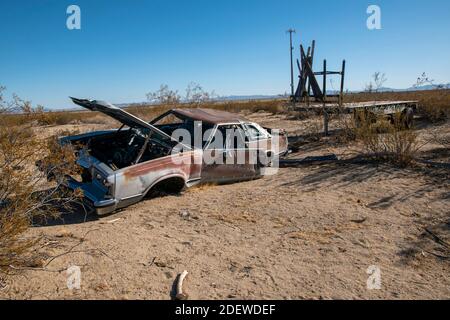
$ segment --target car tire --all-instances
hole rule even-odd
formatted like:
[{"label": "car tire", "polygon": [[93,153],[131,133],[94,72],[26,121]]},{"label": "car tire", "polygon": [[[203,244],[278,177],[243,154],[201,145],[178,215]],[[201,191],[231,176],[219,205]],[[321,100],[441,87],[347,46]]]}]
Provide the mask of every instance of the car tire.
[{"label": "car tire", "polygon": [[402,117],[402,121],[404,128],[409,129],[411,129],[413,126],[414,112],[412,108],[407,108],[403,113]]}]

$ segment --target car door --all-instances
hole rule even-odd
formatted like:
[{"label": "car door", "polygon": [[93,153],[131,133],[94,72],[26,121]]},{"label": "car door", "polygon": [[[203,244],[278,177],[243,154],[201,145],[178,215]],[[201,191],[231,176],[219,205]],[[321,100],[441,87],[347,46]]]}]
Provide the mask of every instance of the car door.
[{"label": "car door", "polygon": [[[254,123],[244,123],[243,126],[246,137],[247,147],[251,153],[255,154],[256,157],[260,157],[260,153],[265,154],[271,150],[272,144],[271,137],[269,133],[264,129],[258,125]],[[258,158],[259,163],[262,161],[266,160],[262,158]]]},{"label": "car door", "polygon": [[243,129],[240,124],[226,124],[222,125],[218,125],[210,140],[212,140],[206,146],[204,152],[204,156],[202,172],[202,181],[207,182],[218,182],[218,183],[244,180],[255,175],[255,170],[254,166],[250,164],[248,151],[246,147],[245,135]]}]

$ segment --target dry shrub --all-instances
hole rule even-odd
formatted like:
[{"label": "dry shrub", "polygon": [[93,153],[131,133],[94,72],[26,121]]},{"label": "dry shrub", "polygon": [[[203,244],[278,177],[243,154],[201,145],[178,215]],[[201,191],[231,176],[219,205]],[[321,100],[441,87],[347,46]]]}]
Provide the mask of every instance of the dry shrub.
[{"label": "dry shrub", "polygon": [[37,120],[39,125],[56,125],[77,124],[81,123],[90,124],[104,124],[109,122],[109,117],[103,114],[98,112],[86,111],[46,111],[40,114],[39,113]]},{"label": "dry shrub", "polygon": [[204,183],[198,184],[194,186],[187,189],[187,192],[204,192],[204,191],[217,186],[217,183],[209,182],[208,183]]},{"label": "dry shrub", "polygon": [[304,121],[300,124],[301,129],[297,130],[290,135],[289,147],[292,152],[298,152],[305,146],[310,144],[315,145],[320,142],[324,136],[323,133],[323,122],[321,118],[316,116]]},{"label": "dry shrub", "polygon": [[[56,143],[54,138],[47,141],[39,140],[30,128],[16,127],[1,127],[0,132],[0,270],[12,265],[16,266],[29,265],[30,261],[34,261],[36,257],[31,251],[38,239],[25,237],[24,233],[34,220],[57,216],[62,209],[68,207],[83,195],[80,193],[72,193],[62,187],[64,180],[63,176],[74,172],[71,165],[74,161],[74,154],[70,147],[61,148]],[[42,160],[40,164],[41,168],[46,168],[45,172],[40,171],[35,165],[37,160]],[[47,175],[55,176],[55,180],[51,183],[47,182]]]},{"label": "dry shrub", "polygon": [[251,113],[264,111],[272,114],[276,114],[285,111],[285,102],[282,100],[272,100],[250,101],[230,101],[224,102],[214,101],[210,101],[206,101],[191,103],[180,103],[176,105],[171,104],[153,105],[132,106],[125,108],[125,110],[145,120],[149,121],[155,118],[161,114],[175,108],[206,108],[236,113],[243,112]]},{"label": "dry shrub", "polygon": [[345,144],[354,141],[356,138],[356,131],[355,122],[353,116],[349,114],[341,113],[341,112],[336,115],[334,119],[336,124],[337,129],[336,142]]},{"label": "dry shrub", "polygon": [[210,107],[214,109],[237,113],[246,110],[252,112],[261,112],[259,111],[267,112],[272,114],[276,114],[282,112],[286,109],[286,102],[283,100],[257,100],[255,101],[230,101],[222,103],[218,102],[210,106]]},{"label": "dry shrub", "polygon": [[450,150],[450,129],[444,130],[446,129],[440,128],[438,127],[431,130],[430,131],[430,135],[429,142],[440,145],[442,148]]},{"label": "dry shrub", "polygon": [[450,119],[450,105],[445,105],[445,106],[429,104],[424,104],[419,107],[419,111],[422,116],[427,120],[433,123],[441,122]]},{"label": "dry shrub", "polygon": [[304,137],[305,135],[307,141],[310,142],[315,142],[320,141],[320,140],[323,135],[323,123],[322,119],[318,118],[314,118],[307,121],[305,121],[304,128]]},{"label": "dry shrub", "polygon": [[417,137],[417,133],[412,130],[404,130],[404,129],[399,120],[396,119],[392,124],[390,121],[382,120],[373,123],[363,120],[358,128],[355,128],[355,136],[361,141],[362,141],[365,153],[372,158],[383,161],[388,161],[401,167],[405,167],[411,165],[420,146]]},{"label": "dry shrub", "polygon": [[126,111],[144,120],[148,121],[152,120],[163,113],[173,108],[173,105],[144,105],[140,106],[133,106],[125,108]]},{"label": "dry shrub", "polygon": [[[182,103],[177,92],[169,90],[168,87],[163,85],[156,93],[150,93],[149,98],[150,102],[156,102],[160,104],[151,103],[140,105],[132,105],[123,109],[145,120],[149,121],[169,110],[175,108],[207,108],[237,113],[242,112],[250,113],[263,111],[273,114],[286,112],[286,100],[281,99],[269,100],[235,101],[222,101],[212,100],[214,93],[205,93],[197,84],[193,83],[187,88],[186,102]],[[15,95],[13,101],[8,102],[8,112],[3,112],[2,118],[2,123],[8,126],[32,124],[41,126],[75,124],[81,123],[100,124],[112,124],[111,118],[100,113],[89,111],[47,111],[42,107],[32,108],[30,102],[22,100]],[[0,87],[0,96],[5,89],[4,87]]]},{"label": "dry shrub", "polygon": [[318,111],[300,111],[296,110],[291,106],[286,105],[285,107],[281,106],[280,108],[282,108],[279,112],[285,114],[287,120],[306,120],[314,117],[318,115]]},{"label": "dry shrub", "polygon": [[22,99],[16,95],[13,95],[11,100],[6,101],[4,97],[5,87],[0,86],[0,105],[1,125],[9,127],[27,125],[39,126],[56,125],[62,125],[74,123],[105,123],[106,116],[98,112],[84,111],[46,111],[43,106],[33,107],[30,102]]},{"label": "dry shrub", "polygon": [[[61,147],[57,142],[55,137],[45,140],[38,137],[31,126],[26,124],[14,125],[8,125],[9,118],[3,115],[12,111],[18,112],[13,104],[5,102],[0,91],[0,271],[4,271],[12,267],[34,266],[38,256],[38,251],[33,250],[39,239],[27,237],[26,232],[35,219],[55,216],[60,212],[61,208],[68,207],[82,196],[80,192],[69,192],[62,187],[64,183],[64,175],[73,173],[76,169],[74,152],[70,146]],[[22,110],[27,112],[31,123],[35,122],[39,118],[32,115],[40,115],[36,110],[27,110],[28,106]],[[54,175],[55,179],[51,184],[47,180],[48,175]],[[43,172],[34,164],[40,159],[39,167],[47,169]]]},{"label": "dry shrub", "polygon": [[439,136],[435,136],[435,141],[445,148],[450,150],[450,135],[437,135]]},{"label": "dry shrub", "polygon": [[2,115],[2,123],[7,126],[22,125],[27,125],[43,126],[60,125],[84,123],[89,124],[103,124],[108,122],[108,117],[98,112],[84,111],[45,111],[39,108],[35,108],[27,112],[19,112],[21,113],[13,112]]},{"label": "dry shrub", "polygon": [[58,112],[44,112],[40,114],[39,113],[37,121],[39,125],[64,125],[76,121],[73,116],[68,113]]},{"label": "dry shrub", "polygon": [[444,121],[450,118],[450,90],[440,89],[442,90],[434,90],[432,95],[425,95],[418,101],[420,102],[418,110],[419,114],[425,119],[433,123]]}]

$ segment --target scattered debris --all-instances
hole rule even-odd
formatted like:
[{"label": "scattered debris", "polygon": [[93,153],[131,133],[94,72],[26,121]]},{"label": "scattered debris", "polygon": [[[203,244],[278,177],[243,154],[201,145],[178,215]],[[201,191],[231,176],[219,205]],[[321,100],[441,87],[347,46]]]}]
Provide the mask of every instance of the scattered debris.
[{"label": "scattered debris", "polygon": [[190,212],[188,210],[184,209],[182,210],[181,210],[179,214],[182,218],[187,220],[187,218],[188,220],[190,216]]},{"label": "scattered debris", "polygon": [[250,273],[253,268],[250,266],[244,266],[241,271],[244,273],[248,273],[246,274]]},{"label": "scattered debris", "polygon": [[420,163],[422,163],[429,166],[434,167],[446,169],[450,169],[450,163],[437,162],[428,160],[420,159],[415,159]]},{"label": "scattered debris", "polygon": [[0,291],[2,290],[6,290],[8,288],[8,284],[7,283],[6,278],[0,277]]},{"label": "scattered debris", "polygon": [[364,223],[367,219],[367,217],[363,217],[365,218],[351,220],[351,222],[359,224]]},{"label": "scattered debris", "polygon": [[58,234],[55,234],[55,237],[58,238],[72,237],[74,236],[73,233],[65,229],[61,230]]},{"label": "scattered debris", "polygon": [[149,268],[151,266],[155,263],[156,257],[157,256],[153,257],[151,261],[147,263],[143,263],[144,266],[148,266]]},{"label": "scattered debris", "polygon": [[450,256],[445,256],[441,254],[434,252],[426,250],[424,250],[425,252],[434,256],[437,258],[441,259],[446,260],[450,259]]},{"label": "scattered debris", "polygon": [[334,162],[339,160],[337,156],[334,154],[329,154],[331,155],[319,156],[312,156],[304,158],[298,159],[281,159],[279,162],[280,167],[283,168],[302,165],[315,164],[320,164],[325,163]]},{"label": "scattered debris", "polygon": [[448,249],[450,249],[450,244],[449,244],[444,240],[431,231],[427,228],[425,228],[425,230],[430,236],[431,234],[432,239],[437,243],[447,248]]},{"label": "scattered debris", "polygon": [[188,294],[182,290],[183,282],[188,273],[185,269],[178,277],[176,289],[176,294],[175,299],[178,300],[187,300],[188,296]]},{"label": "scattered debris", "polygon": [[167,264],[164,262],[160,261],[157,261],[153,263],[158,267],[162,268],[167,267]]}]

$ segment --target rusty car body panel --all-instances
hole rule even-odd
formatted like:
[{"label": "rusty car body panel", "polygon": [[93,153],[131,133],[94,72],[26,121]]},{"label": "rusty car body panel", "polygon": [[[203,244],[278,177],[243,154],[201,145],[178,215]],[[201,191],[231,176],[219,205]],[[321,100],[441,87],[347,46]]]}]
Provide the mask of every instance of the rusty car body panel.
[{"label": "rusty car body panel", "polygon": [[[88,109],[109,115],[123,124],[119,129],[93,132],[60,138],[60,144],[70,143],[77,148],[77,163],[82,169],[81,180],[70,177],[66,186],[72,189],[82,189],[86,200],[100,216],[140,201],[152,190],[162,187],[168,187],[178,191],[185,187],[189,187],[198,183],[206,182],[225,183],[253,179],[261,176],[260,165],[249,162],[252,150],[273,157],[287,152],[287,138],[285,134],[273,136],[270,129],[266,129],[236,114],[211,109],[173,109],[156,118],[148,123],[122,109],[101,101],[72,98],[73,102]],[[245,147],[233,149],[222,144],[219,148],[210,148],[216,136],[226,128],[239,128],[241,138],[245,140]],[[182,142],[173,137],[173,132],[181,128],[192,131],[199,124],[204,127],[205,134],[208,138],[200,146],[193,143]],[[238,155],[242,155],[241,163],[221,163],[217,161],[210,163],[205,162],[205,154],[215,160],[219,159],[234,160]],[[157,124],[161,119],[165,119],[169,116],[174,116],[181,121],[177,124]],[[224,143],[229,143],[232,138],[227,136]]]}]

